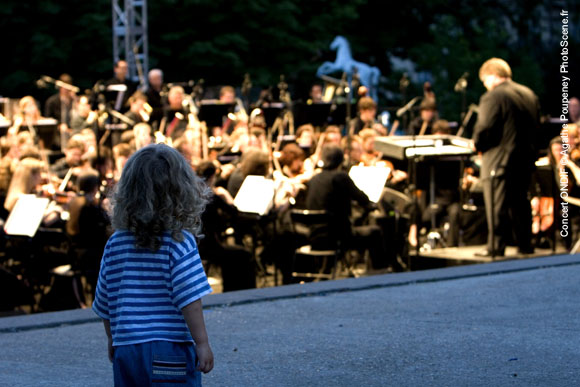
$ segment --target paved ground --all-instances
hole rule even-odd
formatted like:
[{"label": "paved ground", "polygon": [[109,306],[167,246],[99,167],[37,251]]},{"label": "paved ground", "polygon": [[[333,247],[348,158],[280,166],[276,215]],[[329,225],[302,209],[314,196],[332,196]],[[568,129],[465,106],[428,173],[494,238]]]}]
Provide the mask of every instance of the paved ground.
[{"label": "paved ground", "polygon": [[[580,295],[580,256],[556,256],[551,258],[530,259],[337,281],[212,295],[206,298],[206,319],[217,367],[203,379],[206,386],[458,386],[580,386],[580,317],[578,310]],[[112,372],[106,356],[104,331],[89,310],[0,319],[0,386],[112,386]]]}]

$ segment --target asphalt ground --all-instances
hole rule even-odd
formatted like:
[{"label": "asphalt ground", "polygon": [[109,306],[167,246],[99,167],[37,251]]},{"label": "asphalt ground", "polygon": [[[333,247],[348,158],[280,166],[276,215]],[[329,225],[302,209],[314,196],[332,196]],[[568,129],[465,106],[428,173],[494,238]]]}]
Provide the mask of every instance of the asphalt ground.
[{"label": "asphalt ground", "polygon": [[[215,358],[215,369],[203,378],[205,386],[571,386],[580,385],[580,317],[578,310],[580,295],[580,255],[564,255],[447,268],[243,291],[211,295],[204,298],[206,323]],[[0,318],[0,386],[112,386],[112,369],[106,355],[106,339],[102,325],[90,309]]]}]

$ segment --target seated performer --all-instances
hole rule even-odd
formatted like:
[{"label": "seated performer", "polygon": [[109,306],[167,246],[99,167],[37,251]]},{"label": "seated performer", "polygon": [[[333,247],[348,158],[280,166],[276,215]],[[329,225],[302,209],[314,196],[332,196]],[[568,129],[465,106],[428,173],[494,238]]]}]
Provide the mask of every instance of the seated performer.
[{"label": "seated performer", "polygon": [[168,97],[168,105],[165,110],[163,122],[165,123],[160,126],[160,130],[164,130],[164,136],[173,140],[175,140],[181,136],[186,130],[188,122],[188,112],[184,105],[185,90],[180,86],[174,86],[169,90]]},{"label": "seated performer", "polygon": [[51,166],[50,170],[60,179],[64,179],[70,169],[76,167],[80,166],[82,163],[82,157],[85,152],[85,144],[77,139],[71,138],[68,142],[64,151],[65,157],[58,160]]},{"label": "seated performer", "polygon": [[35,158],[28,157],[19,161],[10,183],[4,204],[4,208],[9,212],[11,212],[21,195],[28,194],[34,194],[36,193],[41,182],[41,172],[44,167],[43,162]]},{"label": "seated performer", "polygon": [[357,117],[352,120],[349,124],[350,131],[354,134],[358,134],[362,130],[366,128],[374,129],[378,133],[382,135],[386,135],[387,133],[386,129],[381,124],[376,122],[377,104],[372,98],[368,97],[361,97],[357,105],[358,109],[358,113]]},{"label": "seated performer", "polygon": [[424,98],[420,105],[420,116],[415,118],[410,124],[408,130],[408,135],[427,135],[433,133],[433,124],[437,118],[437,109],[435,100],[428,98]]},{"label": "seated performer", "polygon": [[334,145],[328,145],[323,148],[322,155],[323,168],[321,172],[313,177],[308,184],[306,203],[307,209],[314,210],[326,210],[330,216],[329,233],[326,243],[334,247],[341,242],[340,248],[344,251],[351,248],[361,248],[369,250],[372,264],[375,269],[386,267],[393,262],[386,262],[386,253],[384,249],[382,232],[378,226],[353,226],[350,219],[351,213],[351,200],[356,201],[360,206],[368,211],[375,207],[369,200],[366,194],[359,190],[347,173],[341,170],[341,166],[344,160],[342,148]]},{"label": "seated performer", "polygon": [[88,96],[83,95],[78,98],[76,105],[71,114],[70,128],[72,131],[71,135],[77,134],[82,130],[86,128],[92,128],[98,116],[96,111],[91,110],[91,105]]},{"label": "seated performer", "polygon": [[36,101],[32,96],[25,96],[19,100],[18,107],[18,112],[14,117],[11,127],[8,129],[7,136],[10,139],[14,138],[20,131],[25,130],[30,132],[35,143],[39,141],[36,131],[34,127],[42,117]]},{"label": "seated performer", "polygon": [[222,187],[216,187],[215,182],[217,171],[216,165],[208,160],[200,164],[196,173],[211,187],[214,194],[202,216],[202,221],[204,237],[199,244],[200,254],[211,264],[220,265],[223,282],[223,291],[231,291],[256,287],[256,276],[254,262],[252,262],[252,254],[247,249],[240,245],[232,245],[225,242],[224,233],[231,223],[227,219],[232,219],[237,215],[237,211],[233,204],[233,197]]},{"label": "seated performer", "polygon": [[[125,113],[125,117],[129,118],[135,125],[139,123],[147,123],[150,118],[149,114],[146,110],[147,98],[145,94],[139,91],[137,91],[128,99],[129,111]],[[132,128],[131,124],[128,129]]]}]

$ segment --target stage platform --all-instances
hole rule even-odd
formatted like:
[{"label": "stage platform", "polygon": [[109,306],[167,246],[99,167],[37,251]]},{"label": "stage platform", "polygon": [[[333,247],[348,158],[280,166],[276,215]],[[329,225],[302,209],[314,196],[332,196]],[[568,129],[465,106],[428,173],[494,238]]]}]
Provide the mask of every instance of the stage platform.
[{"label": "stage platform", "polygon": [[519,254],[517,247],[510,246],[506,248],[505,255],[500,257],[479,257],[474,254],[485,249],[485,245],[475,245],[473,246],[452,247],[442,248],[437,248],[427,251],[420,251],[417,257],[415,248],[410,253],[411,259],[424,258],[428,258],[439,259],[456,262],[457,264],[486,263],[497,261],[532,258],[566,254],[566,250],[560,247],[554,251],[551,249],[542,249],[536,248],[533,254]]}]

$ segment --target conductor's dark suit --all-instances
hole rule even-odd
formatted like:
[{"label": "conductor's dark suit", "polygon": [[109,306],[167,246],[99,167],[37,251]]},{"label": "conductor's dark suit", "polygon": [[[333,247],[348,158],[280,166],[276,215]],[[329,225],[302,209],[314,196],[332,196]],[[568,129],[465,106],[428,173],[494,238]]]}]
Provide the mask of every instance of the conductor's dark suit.
[{"label": "conductor's dark suit", "polygon": [[[474,143],[477,150],[483,153],[481,172],[489,233],[487,249],[502,255],[513,231],[520,251],[525,252],[531,251],[531,209],[527,194],[535,159],[534,140],[539,123],[539,102],[532,90],[511,80],[507,80],[486,93],[480,99],[478,118],[474,131]],[[495,237],[492,246],[492,231]]]}]

